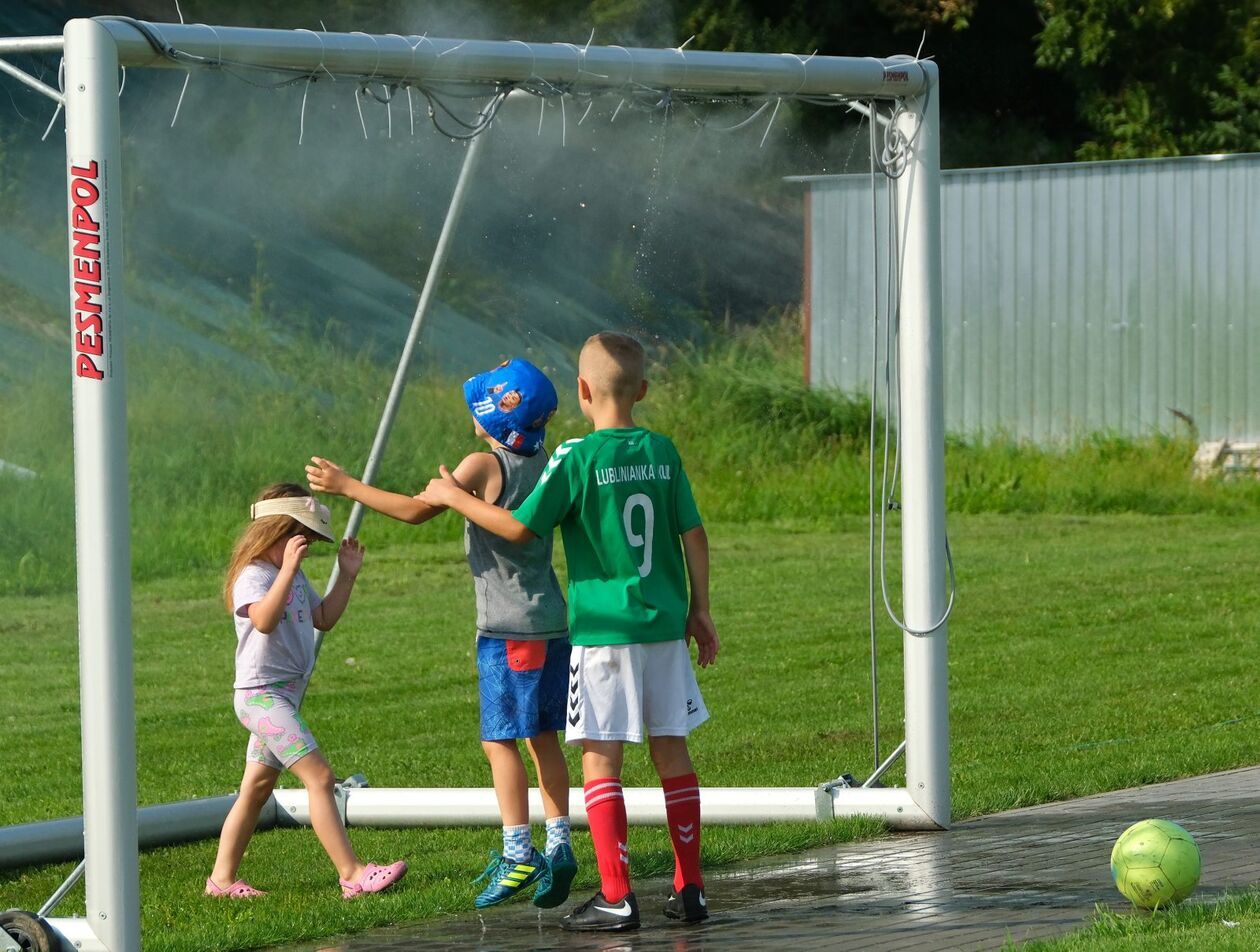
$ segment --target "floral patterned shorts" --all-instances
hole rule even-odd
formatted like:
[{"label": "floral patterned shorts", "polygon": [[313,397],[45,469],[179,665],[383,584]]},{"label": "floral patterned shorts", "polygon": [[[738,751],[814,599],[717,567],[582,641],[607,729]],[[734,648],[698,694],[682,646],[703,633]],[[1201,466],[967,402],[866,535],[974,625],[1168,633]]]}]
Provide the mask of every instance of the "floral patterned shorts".
[{"label": "floral patterned shorts", "polygon": [[239,721],[252,734],[246,753],[247,761],[261,763],[276,769],[287,768],[318,748],[318,744],[309,727],[299,713],[299,708],[306,686],[302,679],[256,687],[236,689],[234,693],[234,708]]}]

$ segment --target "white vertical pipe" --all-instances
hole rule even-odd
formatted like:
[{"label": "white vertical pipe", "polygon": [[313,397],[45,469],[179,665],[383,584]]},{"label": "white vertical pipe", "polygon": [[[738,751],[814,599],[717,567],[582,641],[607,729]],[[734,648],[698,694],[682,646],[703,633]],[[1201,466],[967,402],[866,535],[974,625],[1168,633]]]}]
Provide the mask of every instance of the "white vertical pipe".
[{"label": "white vertical pipe", "polygon": [[121,288],[121,175],[118,54],[112,36],[93,19],[75,19],[65,25],[65,83],[69,210],[73,416],[84,809],[87,923],[108,949],[123,952],[140,949],[135,721],[131,619],[128,482],[123,347],[124,327],[118,293]]},{"label": "white vertical pipe", "polygon": [[[909,143],[907,165],[897,187],[902,252],[900,308],[900,451],[902,455],[902,522],[904,622],[910,630],[923,631],[939,624],[947,607],[945,584],[947,570],[944,507],[944,449],[939,126],[939,75],[934,62],[906,63],[910,71],[924,70],[929,85],[926,93],[907,101],[897,127]],[[928,634],[904,634],[905,718],[907,790],[918,806],[943,829],[950,824],[947,625],[941,624]]]},{"label": "white vertical pipe", "polygon": [[[444,265],[452,238],[459,219],[483,140],[488,133],[487,129],[468,141],[466,153],[415,311],[409,331],[399,359],[383,413],[361,479],[366,484],[373,485],[395,418],[410,369],[412,354]],[[364,514],[364,505],[355,501],[342,538],[352,538],[356,536]],[[335,560],[325,593],[330,592],[339,577],[339,566]],[[315,637],[315,653],[318,658],[325,632],[317,630]]]}]

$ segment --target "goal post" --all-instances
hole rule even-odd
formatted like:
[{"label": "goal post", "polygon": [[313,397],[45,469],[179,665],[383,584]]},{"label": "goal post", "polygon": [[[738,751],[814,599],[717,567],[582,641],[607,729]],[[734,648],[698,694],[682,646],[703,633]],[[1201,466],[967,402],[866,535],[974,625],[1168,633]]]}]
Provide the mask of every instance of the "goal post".
[{"label": "goal post", "polygon": [[907,790],[921,810],[940,827],[947,827],[950,819],[947,636],[948,602],[944,583],[948,565],[944,499],[944,417],[939,134],[939,103],[934,63],[917,64],[932,81],[912,106],[898,116],[896,133],[909,144],[897,194],[901,254],[898,375],[899,437],[902,471],[901,511],[904,642],[903,663]]},{"label": "goal post", "polygon": [[119,95],[119,52],[111,34],[96,21],[77,18],[65,25],[65,107],[72,357],[72,400],[79,636],[85,876],[87,923],[103,948],[111,952],[140,949],[136,757],[125,372],[123,337],[125,311],[117,306],[121,283],[122,174]]},{"label": "goal post", "polygon": [[[126,308],[121,296],[122,178],[118,95],[120,67],[253,67],[312,77],[323,72],[367,82],[484,84],[487,89],[534,83],[598,93],[649,89],[678,94],[775,98],[838,96],[899,101],[895,122],[906,148],[897,208],[902,244],[899,399],[902,470],[903,593],[906,787],[848,787],[832,784],[781,790],[784,809],[818,817],[872,815],[905,829],[946,828],[950,820],[945,598],[944,466],[940,252],[938,77],[935,63],[902,57],[886,59],[545,44],[153,23],[109,17],[68,21],[63,36],[70,264],[74,455],[81,678],[87,919],[50,919],[59,934],[79,949],[115,952],[140,948],[135,717],[132,652],[124,339]],[[712,796],[723,822],[747,822],[756,815],[774,819],[775,788],[729,788]],[[423,798],[436,815],[468,818],[469,791],[427,791]],[[0,41],[0,52],[56,51],[52,39]],[[657,811],[650,791],[628,791],[627,805],[650,817]],[[358,795],[367,803],[382,792],[349,791],[347,810]],[[705,819],[712,817],[706,789]]]}]

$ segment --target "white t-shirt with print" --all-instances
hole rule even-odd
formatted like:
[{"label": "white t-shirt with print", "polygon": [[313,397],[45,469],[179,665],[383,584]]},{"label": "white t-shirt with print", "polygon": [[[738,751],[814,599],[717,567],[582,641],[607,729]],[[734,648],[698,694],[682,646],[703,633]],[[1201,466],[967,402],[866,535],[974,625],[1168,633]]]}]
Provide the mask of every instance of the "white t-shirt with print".
[{"label": "white t-shirt with print", "polygon": [[281,620],[271,633],[257,631],[248,614],[249,606],[265,597],[279,573],[279,568],[270,562],[254,561],[240,573],[233,586],[234,621],[238,640],[234,684],[236,690],[309,677],[315,662],[313,611],[322,601],[300,569],[296,573]]}]

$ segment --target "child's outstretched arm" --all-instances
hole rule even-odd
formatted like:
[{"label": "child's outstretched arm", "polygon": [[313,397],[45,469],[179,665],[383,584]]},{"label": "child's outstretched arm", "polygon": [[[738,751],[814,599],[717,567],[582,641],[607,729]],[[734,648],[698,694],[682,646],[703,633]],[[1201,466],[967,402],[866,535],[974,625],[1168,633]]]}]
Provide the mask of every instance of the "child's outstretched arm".
[{"label": "child's outstretched arm", "polygon": [[418,498],[388,491],[366,484],[347,473],[336,464],[322,457],[314,456],[306,467],[308,482],[313,491],[341,495],[384,515],[412,524],[421,524],[441,513],[445,507],[433,507],[420,502]]},{"label": "child's outstretched arm", "polygon": [[477,498],[465,490],[445,466],[439,466],[440,477],[432,479],[422,494],[418,497],[421,502],[433,506],[453,509],[477,525],[511,542],[524,543],[536,538],[535,534],[512,516],[509,511]]},{"label": "child's outstretched arm", "polygon": [[698,663],[704,668],[715,660],[719,647],[718,635],[710,614],[709,591],[709,552],[707,534],[701,525],[682,533],[681,539],[690,583],[690,606],[685,630],[687,641],[695,640],[698,651]]},{"label": "child's outstretched arm", "polygon": [[333,628],[345,610],[364,558],[364,547],[355,539],[343,539],[338,550],[338,574],[335,584],[312,614],[314,626],[322,631],[328,631]]}]

